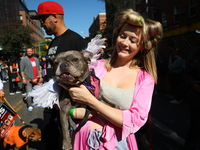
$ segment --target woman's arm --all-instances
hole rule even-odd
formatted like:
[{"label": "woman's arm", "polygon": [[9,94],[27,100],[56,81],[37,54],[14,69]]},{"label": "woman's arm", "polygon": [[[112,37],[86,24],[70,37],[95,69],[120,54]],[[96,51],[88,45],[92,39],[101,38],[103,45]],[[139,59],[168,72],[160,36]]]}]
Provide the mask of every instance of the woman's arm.
[{"label": "woman's arm", "polygon": [[[59,83],[62,87],[66,89],[70,92],[70,96],[72,97],[73,101],[80,103],[86,104],[87,105],[93,109],[102,116],[113,124],[119,127],[123,126],[122,125],[122,114],[121,110],[114,108],[111,107],[101,102],[92,95],[84,85],[80,85],[79,87],[67,87],[66,85]],[[79,112],[78,109],[77,111]]]},{"label": "woman's arm", "polygon": [[[128,110],[120,110],[109,106],[101,102],[94,97],[83,84],[78,87],[68,87],[64,85],[59,83],[62,86],[70,92],[70,95],[75,102],[81,103],[85,104],[89,106],[106,119],[110,122],[116,126],[121,127],[123,126],[129,128],[128,130],[131,132],[136,132],[146,121],[148,117],[148,113],[150,109],[152,97],[152,95],[154,87],[154,80],[150,77],[145,77],[137,87],[135,90],[135,94],[131,108]],[[81,110],[76,109],[78,110],[75,111],[79,113],[77,114],[82,114],[78,111],[83,111],[84,113],[83,107]]]}]

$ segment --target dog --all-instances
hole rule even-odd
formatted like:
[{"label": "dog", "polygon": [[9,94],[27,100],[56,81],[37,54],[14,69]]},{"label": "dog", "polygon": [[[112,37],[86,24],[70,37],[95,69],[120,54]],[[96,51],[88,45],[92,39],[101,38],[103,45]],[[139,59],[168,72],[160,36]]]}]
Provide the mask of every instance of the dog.
[{"label": "dog", "polygon": [[[12,125],[8,131],[7,132],[4,138],[1,139],[1,145],[0,147],[2,150],[6,148],[7,144],[12,145],[10,146],[15,145],[14,150],[19,150],[22,146],[26,145],[26,150],[29,150],[28,142],[29,140],[36,141],[41,141],[41,130],[39,129],[35,129],[30,126],[26,125],[18,126]],[[0,130],[1,132],[1,128]]]},{"label": "dog", "polygon": [[[70,50],[70,51],[59,53],[53,60],[52,58],[52,63],[55,77],[58,82],[65,84],[69,86],[76,86],[80,84],[83,84],[86,80],[90,79],[90,74],[91,72],[89,71],[88,64],[93,55],[91,52],[85,51],[80,52],[74,50]],[[78,104],[72,101],[68,92],[64,89],[62,89],[59,95],[60,115],[60,120],[62,131],[63,140],[62,143],[62,150],[71,150],[73,147],[73,141],[72,143],[73,138],[73,136],[71,140],[69,128],[70,126],[69,124],[70,116],[68,115],[71,108],[82,106],[84,105],[82,104]],[[117,107],[112,103],[108,100],[101,98],[103,97],[101,93],[100,85],[94,88],[99,88],[99,91],[96,95],[94,91],[95,96],[102,100],[103,99],[105,103],[106,103],[112,106],[113,107]],[[91,84],[90,87],[92,86]]]}]

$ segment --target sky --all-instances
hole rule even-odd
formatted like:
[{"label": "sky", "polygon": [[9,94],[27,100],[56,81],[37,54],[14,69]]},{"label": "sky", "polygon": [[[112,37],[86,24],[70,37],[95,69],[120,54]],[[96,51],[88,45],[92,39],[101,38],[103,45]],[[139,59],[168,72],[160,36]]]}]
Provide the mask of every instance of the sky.
[{"label": "sky", "polygon": [[[67,27],[68,28],[76,32],[82,36],[85,37],[85,36],[89,36],[89,31],[88,31],[90,27],[93,22],[93,18],[98,16],[99,13],[105,13],[105,3],[99,0],[52,0],[62,5],[64,9],[64,20]],[[47,0],[25,0],[28,9],[31,10],[36,10],[37,12],[37,8],[39,4],[40,3],[45,1]]]}]

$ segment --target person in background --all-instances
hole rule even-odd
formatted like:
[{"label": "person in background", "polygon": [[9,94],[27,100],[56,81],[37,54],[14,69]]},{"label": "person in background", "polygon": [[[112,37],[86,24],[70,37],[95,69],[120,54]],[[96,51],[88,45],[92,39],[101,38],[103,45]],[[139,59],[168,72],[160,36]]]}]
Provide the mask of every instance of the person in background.
[{"label": "person in background", "polygon": [[5,94],[3,88],[3,84],[1,78],[0,81],[0,95],[3,96]]},{"label": "person in background", "polygon": [[184,59],[180,56],[182,56],[180,50],[176,49],[176,50],[172,52],[172,57],[174,61],[169,65],[169,80],[170,90],[172,94],[173,94],[175,99],[170,101],[170,103],[174,104],[178,104],[182,103],[182,98],[181,87],[181,83],[184,69],[185,63]]},{"label": "person in background", "polygon": [[[137,143],[135,137],[135,133],[144,125],[148,118],[148,114],[150,109],[154,87],[157,80],[157,75],[155,57],[155,52],[158,43],[162,36],[162,26],[159,22],[143,18],[139,13],[134,11],[131,9],[126,9],[119,12],[116,19],[114,34],[115,48],[110,59],[104,60],[98,60],[97,66],[94,68],[96,76],[101,80],[101,87],[103,90],[104,94],[109,100],[118,105],[120,109],[109,106],[95,98],[85,86],[81,85],[78,87],[69,87],[60,83],[58,84],[68,90],[73,101],[86,104],[94,111],[84,126],[76,133],[74,142],[73,149],[78,150],[87,150],[95,148],[101,150],[105,149],[114,150],[137,150]],[[85,108],[76,108],[70,111],[71,118],[82,119],[85,113]]]},{"label": "person in background", "polygon": [[[24,59],[25,55],[24,52],[20,52],[19,55],[18,63],[19,69],[20,71],[20,63],[23,57]],[[26,96],[26,92],[25,85],[27,85],[22,82],[22,86],[21,90],[22,92],[22,96]],[[21,77],[21,74],[20,75]]]},{"label": "person in background", "polygon": [[6,83],[6,81],[8,80],[7,76],[8,78],[7,69],[8,71],[8,66],[6,62],[1,60],[0,59],[1,66],[0,64],[1,75],[2,83]]},{"label": "person in background", "polygon": [[167,89],[167,94],[165,96],[169,98],[170,100],[174,100],[175,98],[173,94],[172,94],[170,90],[170,85],[169,80],[170,76],[169,71],[169,66],[173,63],[174,59],[173,60],[172,54],[175,50],[176,51],[177,48],[174,42],[172,40],[169,44],[168,42],[167,49],[167,57],[168,58],[164,59],[163,74],[165,75],[166,79],[166,86],[169,87],[169,89]]},{"label": "person in background", "polygon": [[46,62],[46,58],[47,57],[43,56],[41,58],[40,64],[42,72],[43,82],[47,82],[47,71],[46,68],[47,70],[46,66],[47,66]]},{"label": "person in background", "polygon": [[3,80],[3,79],[2,75],[1,70],[3,67],[3,62],[0,58],[0,79]]},{"label": "person in background", "polygon": [[39,59],[39,54],[37,54],[33,53],[33,57],[37,58],[39,61],[40,57]]},{"label": "person in background", "polygon": [[[50,44],[49,47],[47,54],[47,61],[46,59],[47,65],[47,81],[52,78],[53,74],[52,66],[51,65],[48,59],[55,56],[60,53],[63,52],[70,50],[76,50],[80,51],[86,48],[87,46],[88,41],[84,39],[78,34],[70,29],[68,29],[64,22],[64,11],[63,7],[59,4],[55,2],[51,1],[46,1],[39,4],[38,7],[37,11],[38,15],[32,16],[30,18],[40,20],[41,24],[41,27],[43,27],[47,35],[54,35],[55,37]],[[44,115],[44,122],[43,135],[42,137],[45,144],[45,150],[59,150],[59,140],[60,132],[58,127],[59,121],[55,122],[56,119],[59,119],[59,112],[60,111],[55,108],[51,109],[52,108],[45,108],[43,113]]]},{"label": "person in background", "polygon": [[19,76],[19,72],[18,59],[16,56],[12,55],[10,58],[9,65],[8,73],[9,77],[9,87],[10,95],[15,95],[15,93],[21,93],[20,88],[17,81],[16,82],[16,77]]},{"label": "person in background", "polygon": [[[34,52],[33,49],[34,48],[27,48],[26,51],[26,55],[25,57],[21,59],[20,64],[20,72],[22,79],[22,83],[25,84],[26,94],[29,94],[27,93],[31,92],[33,84],[32,85],[31,80],[37,79],[37,77],[42,77],[40,68],[40,64],[39,60],[35,57],[33,57]],[[32,97],[28,96],[27,95],[26,100],[28,109],[28,111],[32,111],[33,110],[32,101]]]}]

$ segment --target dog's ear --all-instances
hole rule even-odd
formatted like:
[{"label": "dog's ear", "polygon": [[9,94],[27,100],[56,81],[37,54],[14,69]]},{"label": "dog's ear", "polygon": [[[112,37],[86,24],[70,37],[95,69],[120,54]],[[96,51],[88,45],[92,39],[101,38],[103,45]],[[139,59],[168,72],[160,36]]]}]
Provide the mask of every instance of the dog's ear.
[{"label": "dog's ear", "polygon": [[89,65],[91,61],[92,56],[93,58],[93,53],[86,50],[84,50],[81,52],[85,60],[86,60]]}]

